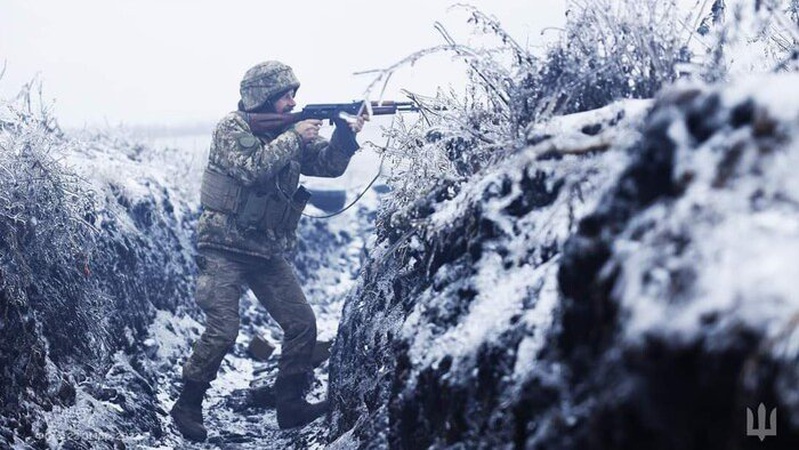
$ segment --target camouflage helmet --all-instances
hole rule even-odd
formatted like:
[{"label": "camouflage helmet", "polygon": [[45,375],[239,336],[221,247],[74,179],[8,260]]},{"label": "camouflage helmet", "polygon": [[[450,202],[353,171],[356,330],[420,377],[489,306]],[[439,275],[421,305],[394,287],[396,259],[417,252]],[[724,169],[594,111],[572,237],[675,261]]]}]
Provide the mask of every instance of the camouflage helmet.
[{"label": "camouflage helmet", "polygon": [[296,91],[300,85],[298,80],[289,66],[277,61],[267,61],[256,65],[248,70],[245,74],[240,84],[241,104],[245,111],[252,111],[260,107],[276,95],[292,89]]}]

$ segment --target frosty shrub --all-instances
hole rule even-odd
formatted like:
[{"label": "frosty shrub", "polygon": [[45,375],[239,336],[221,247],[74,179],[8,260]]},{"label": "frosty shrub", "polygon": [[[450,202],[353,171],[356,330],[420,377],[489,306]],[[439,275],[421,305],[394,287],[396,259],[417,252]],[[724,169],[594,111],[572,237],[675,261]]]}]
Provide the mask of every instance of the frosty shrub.
[{"label": "frosty shrub", "polygon": [[648,98],[677,77],[676,65],[690,60],[691,53],[685,45],[686,39],[674,1],[645,0],[640,2],[618,2],[607,0],[571,1],[565,28],[559,40],[539,57],[521,45],[505,31],[497,20],[470,6],[455,5],[468,13],[468,21],[483,38],[479,47],[461,45],[439,24],[435,25],[446,43],[442,46],[421,51],[380,72],[377,82],[387,82],[392,72],[402,65],[412,63],[431,52],[448,51],[467,63],[468,85],[464,93],[440,90],[432,99],[410,94],[424,109],[421,120],[410,124],[401,120],[387,132],[390,144],[382,151],[395,167],[388,180],[393,192],[385,203],[382,218],[387,219],[396,211],[401,211],[436,187],[457,185],[522,146],[525,126],[554,116],[601,107],[623,98]]},{"label": "frosty shrub", "polygon": [[34,84],[29,84],[15,100],[0,105],[0,249],[0,289],[5,291],[10,306],[36,309],[52,348],[71,346],[70,354],[91,356],[102,349],[105,338],[102,328],[102,318],[95,313],[99,307],[100,295],[92,295],[90,284],[86,280],[90,264],[89,257],[94,240],[93,236],[92,215],[95,209],[93,193],[85,187],[85,182],[63,168],[58,159],[64,146],[69,145],[49,111],[30,93]]},{"label": "frosty shrub", "polygon": [[439,90],[433,98],[410,94],[424,109],[421,120],[409,122],[400,119],[386,132],[390,143],[381,150],[394,169],[387,179],[392,190],[380,218],[387,219],[396,211],[401,211],[439,186],[445,189],[458,184],[522,146],[525,127],[532,123],[540,123],[554,116],[600,108],[620,99],[654,97],[661,88],[684,76],[709,81],[723,80],[734,74],[797,69],[799,57],[799,0],[710,0],[706,1],[648,0],[619,2],[611,0],[570,0],[564,27],[558,39],[539,56],[522,46],[504,30],[497,20],[470,6],[458,5],[454,7],[468,12],[468,21],[482,38],[479,46],[459,44],[440,23],[435,25],[445,42],[440,46],[420,51],[383,70],[368,91],[388,81],[394,71],[432,53],[449,52],[467,64],[468,84],[464,92]]},{"label": "frosty shrub", "polygon": [[736,76],[757,73],[799,70],[799,0],[716,0],[698,27],[700,45],[696,52],[697,72],[700,77],[708,81],[724,81]]},{"label": "frosty shrub", "polygon": [[433,98],[407,93],[423,109],[418,120],[398,117],[392,127],[385,131],[389,144],[378,150],[391,162],[392,170],[387,182],[393,190],[384,205],[384,212],[401,210],[438,185],[447,186],[461,183],[479,171],[499,160],[510,151],[519,146],[524,126],[529,122],[529,117],[523,107],[525,94],[519,82],[535,71],[538,61],[502,28],[497,20],[468,5],[455,5],[468,13],[468,20],[485,38],[486,43],[480,47],[460,45],[439,22],[436,27],[446,44],[418,52],[383,70],[370,88],[387,82],[394,71],[432,53],[451,52],[457,60],[466,62],[468,82],[464,92],[446,91],[441,88]]},{"label": "frosty shrub", "polygon": [[621,98],[652,98],[663,86],[677,79],[676,65],[690,61],[691,55],[686,43],[688,38],[684,32],[684,20],[674,0],[613,1],[609,0],[571,0],[565,28],[557,45],[549,50],[538,71],[527,78],[522,84],[527,102],[524,106],[533,119],[545,118],[554,114],[566,114],[599,108]]}]

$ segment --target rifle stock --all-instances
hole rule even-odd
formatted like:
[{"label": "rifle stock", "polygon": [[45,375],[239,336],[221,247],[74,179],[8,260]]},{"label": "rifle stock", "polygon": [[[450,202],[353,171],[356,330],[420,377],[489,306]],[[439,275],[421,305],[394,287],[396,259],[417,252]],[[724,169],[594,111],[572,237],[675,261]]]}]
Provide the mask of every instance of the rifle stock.
[{"label": "rifle stock", "polygon": [[302,120],[301,113],[289,113],[285,114],[273,113],[252,113],[246,114],[247,121],[251,129],[254,134],[261,134],[279,131]]}]

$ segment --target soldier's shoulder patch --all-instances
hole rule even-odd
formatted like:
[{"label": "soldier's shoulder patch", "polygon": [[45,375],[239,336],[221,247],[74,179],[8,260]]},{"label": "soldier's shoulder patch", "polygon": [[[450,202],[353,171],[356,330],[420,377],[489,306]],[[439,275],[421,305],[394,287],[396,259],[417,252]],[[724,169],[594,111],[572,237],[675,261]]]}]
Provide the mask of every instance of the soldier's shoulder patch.
[{"label": "soldier's shoulder patch", "polygon": [[249,150],[257,146],[258,142],[257,138],[253,135],[249,133],[238,133],[236,136],[236,140],[239,146],[243,149]]}]

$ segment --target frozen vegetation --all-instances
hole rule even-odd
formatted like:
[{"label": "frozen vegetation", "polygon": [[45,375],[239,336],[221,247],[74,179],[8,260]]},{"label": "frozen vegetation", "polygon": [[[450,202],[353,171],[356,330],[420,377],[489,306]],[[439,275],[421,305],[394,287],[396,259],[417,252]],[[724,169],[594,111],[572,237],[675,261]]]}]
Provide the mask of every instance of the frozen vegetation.
[{"label": "frozen vegetation", "polygon": [[[667,2],[575,2],[560,42],[534,56],[484,13],[462,6],[486,39],[485,47],[461,45],[441,27],[443,47],[422,51],[388,69],[376,80],[376,88],[395,70],[433,51],[449,51],[467,62],[472,83],[466,96],[442,91],[431,97],[414,96],[424,109],[422,121],[399,121],[386,133],[386,145],[366,147],[357,158],[374,150],[392,164],[390,173],[353,208],[331,220],[302,220],[299,247],[292,257],[320,324],[320,340],[333,341],[332,359],[319,365],[310,397],[330,397],[332,413],[301,430],[279,431],[268,395],[279,355],[280,330],[248,293],[242,301],[242,330],[205,402],[209,439],[205,444],[187,444],[176,432],[166,413],[177,396],[181,365],[204,321],[192,298],[196,273],[194,238],[202,155],[142,144],[122,133],[99,130],[67,135],[28,86],[18,98],[0,101],[0,448],[299,448],[563,448],[799,448],[799,297],[793,284],[799,277],[799,184],[793,170],[799,165],[798,13],[796,1],[713,1],[682,10]],[[747,409],[762,404],[777,411],[777,436],[747,436]],[[247,348],[258,337],[278,348],[268,359],[257,359]],[[365,172],[355,168],[340,185],[364,187]]]}]

